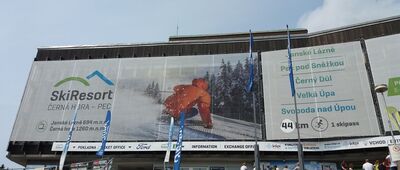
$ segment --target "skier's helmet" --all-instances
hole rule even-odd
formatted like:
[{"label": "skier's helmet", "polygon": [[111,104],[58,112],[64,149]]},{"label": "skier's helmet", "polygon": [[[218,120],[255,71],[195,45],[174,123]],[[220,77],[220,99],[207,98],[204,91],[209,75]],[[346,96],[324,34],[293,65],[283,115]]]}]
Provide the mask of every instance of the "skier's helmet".
[{"label": "skier's helmet", "polygon": [[208,84],[205,79],[201,78],[197,78],[199,79],[193,79],[192,81],[192,85],[200,88],[206,90],[208,89]]}]

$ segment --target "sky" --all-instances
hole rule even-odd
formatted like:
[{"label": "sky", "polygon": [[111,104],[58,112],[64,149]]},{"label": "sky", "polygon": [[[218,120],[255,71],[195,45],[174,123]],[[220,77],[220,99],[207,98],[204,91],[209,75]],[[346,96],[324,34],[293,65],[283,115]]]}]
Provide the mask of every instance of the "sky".
[{"label": "sky", "polygon": [[167,42],[169,36],[229,33],[253,31],[264,31],[280,29],[285,29],[286,23],[292,28],[305,28],[312,32],[324,30],[392,16],[400,15],[400,0],[309,0],[305,1],[293,0],[203,0],[199,1],[177,0],[117,0],[113,1],[105,0],[62,0],[58,1],[50,0],[25,1],[19,0],[0,1],[0,56],[2,60],[0,64],[0,75],[2,79],[0,91],[0,113],[2,117],[0,125],[1,130],[0,141],[0,164],[5,164],[6,167],[21,167],[6,158],[8,142],[28,77],[31,66],[39,47],[74,45],[114,44],[124,44],[158,42]]}]

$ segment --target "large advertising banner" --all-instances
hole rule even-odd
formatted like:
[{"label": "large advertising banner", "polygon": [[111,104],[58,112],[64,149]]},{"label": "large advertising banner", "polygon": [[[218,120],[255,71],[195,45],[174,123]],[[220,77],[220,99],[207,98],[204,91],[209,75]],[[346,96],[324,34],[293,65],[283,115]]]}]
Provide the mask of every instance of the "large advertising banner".
[{"label": "large advertising banner", "polygon": [[[106,111],[112,111],[112,119],[108,139],[110,141],[148,141],[167,140],[171,116],[178,120],[180,111],[185,113],[185,140],[233,140],[254,139],[254,129],[257,129],[256,137],[261,138],[260,118],[255,125],[254,122],[251,94],[244,92],[249,71],[247,53],[239,54],[190,56],[138,58],[59,61],[38,61],[33,63],[30,75],[10,141],[65,141],[71,122],[71,117],[75,109],[78,108],[77,119],[71,141],[101,141]],[[174,134],[179,134],[176,126]],[[258,112],[257,117],[261,116]]]},{"label": "large advertising banner", "polygon": [[297,109],[299,122],[296,126],[294,100],[291,96],[288,74],[288,67],[287,50],[284,50],[262,53],[262,63],[266,129],[267,140],[286,139],[297,139],[296,127],[300,128],[300,138],[324,138],[329,137],[379,135],[378,123],[372,100],[372,97],[364,64],[363,56],[359,42],[352,42],[350,43],[338,44],[292,49],[293,66],[295,87],[296,87]]},{"label": "large advertising banner", "polygon": [[387,106],[385,106],[382,94],[377,94],[383,122],[386,131],[390,131],[388,120],[389,117],[390,119],[394,130],[399,131],[400,129],[400,116],[399,114],[400,106],[400,58],[399,53],[400,41],[400,34],[388,36],[366,40],[367,51],[368,51],[371,68],[375,85],[382,84],[386,84],[388,87],[388,91],[383,94],[386,100]]}]

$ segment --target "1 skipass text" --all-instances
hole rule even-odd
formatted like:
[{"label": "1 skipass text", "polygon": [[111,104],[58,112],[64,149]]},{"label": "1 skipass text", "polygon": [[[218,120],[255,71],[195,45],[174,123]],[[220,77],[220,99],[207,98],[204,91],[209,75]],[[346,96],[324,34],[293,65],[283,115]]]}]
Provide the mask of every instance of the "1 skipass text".
[{"label": "1 skipass text", "polygon": [[[376,146],[383,145],[394,144],[393,139],[376,139],[378,140],[374,140],[368,141],[368,142],[370,146],[373,146],[378,145]],[[400,139],[395,139],[396,141],[396,143],[400,143]]]},{"label": "1 skipass text", "polygon": [[50,101],[72,101],[72,100],[76,101],[81,100],[81,101],[100,100],[112,100],[113,98],[113,91],[111,90],[100,92],[101,91],[89,92],[84,92],[77,90],[56,90],[51,93]]},{"label": "1 skipass text", "polygon": [[54,103],[52,102],[47,105],[47,110],[50,111],[57,111],[72,110],[76,110],[74,109],[81,110],[88,110],[92,109],[105,110],[110,110],[112,107],[112,103],[104,103],[88,104],[83,103],[78,105],[77,103],[68,103],[70,102],[64,103],[66,102],[58,103]]},{"label": "1 skipass text", "polygon": [[309,84],[314,85],[319,83],[332,82],[333,80],[332,75],[322,75],[324,76],[320,76],[308,78],[302,77],[304,78],[296,77],[294,80],[296,84]]},{"label": "1 skipass text", "polygon": [[[96,125],[98,124],[103,125],[104,123],[103,121],[99,120],[79,120],[75,121],[75,124],[78,125],[89,125],[93,124]],[[53,120],[51,123],[51,125],[71,125],[73,121],[67,120],[57,120],[59,121]]]},{"label": "1 skipass text", "polygon": [[[75,131],[100,131],[104,130],[105,127],[103,125],[104,122],[101,120],[92,120],[86,119],[88,120],[79,120],[75,121],[75,127],[72,129]],[[69,131],[71,125],[73,121],[65,120],[53,120],[50,125],[49,131]]]},{"label": "1 skipass text", "polygon": [[347,120],[345,121],[329,121],[323,118],[320,118],[316,117],[310,122],[303,122],[297,123],[291,120],[287,119],[283,120],[280,125],[280,129],[285,133],[290,133],[294,131],[294,129],[308,129],[312,128],[314,130],[319,132],[323,132],[329,128],[350,128],[358,126],[360,126],[360,122],[356,121]]},{"label": "1 skipass text", "polygon": [[234,145],[224,145],[224,148],[227,149],[239,149],[250,148],[254,148],[254,145],[250,144],[245,144],[247,145],[241,144],[242,145],[236,144]]},{"label": "1 skipass text", "polygon": [[[75,148],[80,149],[84,149],[82,150],[92,149],[94,150],[99,149],[99,146],[95,145],[80,145]],[[116,145],[112,146],[105,146],[105,149],[125,149],[125,146],[123,145]]]},{"label": "1 skipass text", "polygon": [[[306,64],[296,63],[293,67],[293,69],[295,72],[300,71],[310,71],[314,69],[320,69],[333,68],[344,67],[345,64],[343,60],[341,61],[322,61],[318,62],[314,61],[313,63],[304,63]],[[280,71],[284,72],[288,72],[289,68],[287,65],[283,65],[280,67]]]},{"label": "1 skipass text", "polygon": [[[333,105],[317,107],[301,107],[297,109],[297,113],[300,114],[314,113],[316,112],[320,113],[329,112],[340,112],[355,111],[356,109],[356,105],[347,105],[339,104],[335,104]],[[281,114],[285,115],[290,114],[296,114],[296,110],[293,108],[282,108],[281,110]]]},{"label": "1 skipass text", "polygon": [[335,91],[330,91],[320,90],[318,91],[314,91],[300,92],[296,92],[296,94],[297,98],[301,99],[306,98],[314,98],[318,97],[325,98],[335,97],[336,95]]},{"label": "1 skipass text", "polygon": [[332,47],[331,48],[327,47],[329,48],[317,48],[305,49],[300,51],[296,50],[292,50],[291,54],[293,58],[294,57],[301,56],[318,55],[322,54],[335,53],[336,51],[336,49]]},{"label": "1 skipass text", "polygon": [[[98,126],[99,127],[85,126],[75,126],[77,127],[73,127],[73,131],[103,131],[104,129],[104,127]],[[70,127],[68,126],[50,126],[49,130],[50,132],[59,131],[69,131],[70,129]]]}]

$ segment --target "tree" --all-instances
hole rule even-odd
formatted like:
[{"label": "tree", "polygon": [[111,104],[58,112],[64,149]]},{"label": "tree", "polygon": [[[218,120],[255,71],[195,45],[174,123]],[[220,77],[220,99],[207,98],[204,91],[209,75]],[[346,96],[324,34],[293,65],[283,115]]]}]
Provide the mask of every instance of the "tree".
[{"label": "tree", "polygon": [[217,111],[221,114],[225,115],[227,117],[231,117],[231,108],[230,110],[231,103],[231,99],[230,95],[232,79],[231,81],[231,70],[232,70],[231,66],[229,62],[226,64],[224,60],[222,59],[220,68],[219,69],[220,71],[217,78],[216,83],[216,90],[218,101],[217,105],[218,110]]},{"label": "tree", "polygon": [[161,98],[161,93],[159,88],[159,84],[157,82],[154,89],[153,99],[154,98],[158,104],[161,104],[162,103]]},{"label": "tree", "polygon": [[242,119],[243,119],[244,105],[243,100],[245,96],[245,90],[246,76],[243,75],[244,71],[242,63],[239,60],[235,67],[232,74],[232,88],[230,92],[230,94],[232,101],[232,106],[231,110],[235,112],[233,113],[232,114],[233,118]]},{"label": "tree", "polygon": [[161,92],[159,87],[159,83],[157,81],[157,83],[153,81],[152,82],[152,83],[148,85],[144,92],[145,92],[146,95],[152,97],[155,101],[156,103],[161,104],[162,102]]},{"label": "tree", "polygon": [[[211,96],[212,100],[211,107],[211,112],[214,114],[220,115],[228,118],[232,118],[252,122],[254,121],[253,111],[253,107],[252,94],[245,91],[246,86],[249,78],[250,69],[249,64],[249,60],[250,59],[246,58],[244,64],[238,60],[233,70],[230,62],[226,62],[223,58],[219,67],[216,73],[211,74],[208,72],[204,75],[204,79],[208,80],[209,86],[208,92]],[[262,104],[258,96],[260,93],[259,89],[261,84],[260,79],[258,72],[257,65],[254,65],[254,77],[253,86],[252,90],[256,93],[256,106],[262,106],[259,104]],[[256,119],[259,124],[262,120],[261,118],[260,107],[255,107],[256,111]],[[255,64],[257,59],[256,58],[254,62]]]},{"label": "tree", "polygon": [[149,84],[146,89],[145,92],[146,95],[150,95],[151,91],[151,85]]}]

